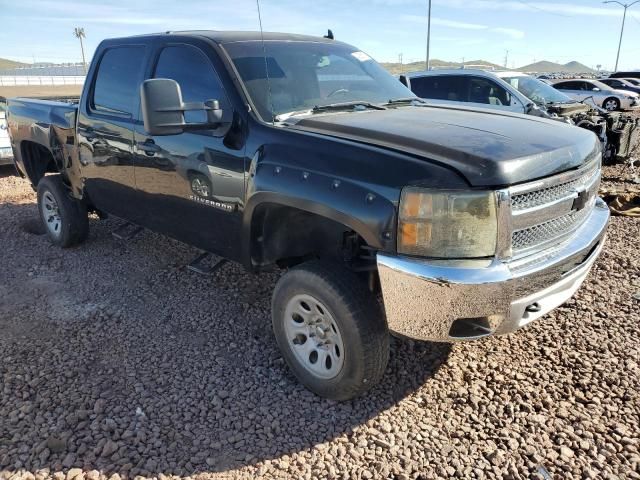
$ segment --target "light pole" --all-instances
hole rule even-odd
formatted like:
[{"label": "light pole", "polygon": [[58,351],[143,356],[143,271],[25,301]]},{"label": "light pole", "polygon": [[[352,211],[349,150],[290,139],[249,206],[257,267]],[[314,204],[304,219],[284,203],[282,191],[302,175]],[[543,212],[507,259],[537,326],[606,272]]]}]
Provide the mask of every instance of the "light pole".
[{"label": "light pole", "polygon": [[427,30],[426,53],[426,70],[428,71],[430,67],[430,40],[431,18],[431,14],[432,0],[428,0],[428,9]]},{"label": "light pole", "polygon": [[85,56],[83,42],[83,38],[86,38],[85,33],[83,28],[76,27],[74,30],[74,36],[80,40],[81,50],[82,53],[83,67],[86,75],[87,72]]},{"label": "light pole", "polygon": [[623,36],[627,10],[629,8],[640,1],[640,0],[636,0],[629,4],[624,4],[616,0],[608,0],[603,2],[605,4],[615,3],[623,7],[624,9],[622,24],[620,35],[619,44],[616,60],[614,71],[618,71],[618,65],[621,47],[622,40]]}]

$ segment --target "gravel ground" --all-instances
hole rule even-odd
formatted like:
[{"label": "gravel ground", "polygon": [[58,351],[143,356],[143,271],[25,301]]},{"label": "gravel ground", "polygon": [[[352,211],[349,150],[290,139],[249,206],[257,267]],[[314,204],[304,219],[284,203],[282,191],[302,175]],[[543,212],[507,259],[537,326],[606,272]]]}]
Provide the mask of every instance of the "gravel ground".
[{"label": "gravel ground", "polygon": [[[640,302],[632,296],[640,291],[640,219],[613,217],[605,251],[578,295],[567,304],[527,328],[509,336],[453,346],[393,340],[390,363],[382,383],[363,398],[340,404],[315,397],[298,384],[287,370],[270,333],[269,303],[276,276],[253,276],[230,264],[211,277],[202,277],[184,268],[197,252],[184,245],[146,231],[128,242],[117,241],[109,234],[119,222],[92,220],[90,237],[84,246],[64,251],[51,247],[36,221],[35,194],[7,169],[0,171],[0,447],[0,478],[69,480],[142,477],[241,478],[542,478],[541,467],[553,478],[640,479],[639,427],[640,423]],[[626,172],[613,168],[604,173],[612,181]]]}]

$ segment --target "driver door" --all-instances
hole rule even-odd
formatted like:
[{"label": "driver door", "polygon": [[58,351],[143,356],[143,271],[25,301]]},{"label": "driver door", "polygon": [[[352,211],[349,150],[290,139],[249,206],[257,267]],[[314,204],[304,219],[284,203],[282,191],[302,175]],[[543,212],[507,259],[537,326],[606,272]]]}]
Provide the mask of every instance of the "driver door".
[{"label": "driver door", "polygon": [[[144,226],[213,253],[234,259],[239,255],[239,244],[236,240],[240,232],[241,222],[240,206],[244,195],[244,148],[237,150],[225,144],[225,135],[229,129],[234,112],[213,63],[206,53],[209,49],[187,42],[183,43],[165,44],[160,49],[150,78],[169,78],[179,83],[184,102],[202,102],[212,99],[218,100],[223,111],[223,125],[214,130],[194,130],[175,135],[153,136],[146,132],[141,122],[136,123],[134,152],[136,185],[141,197]],[[206,123],[205,111],[189,111],[184,114],[186,123]]]}]

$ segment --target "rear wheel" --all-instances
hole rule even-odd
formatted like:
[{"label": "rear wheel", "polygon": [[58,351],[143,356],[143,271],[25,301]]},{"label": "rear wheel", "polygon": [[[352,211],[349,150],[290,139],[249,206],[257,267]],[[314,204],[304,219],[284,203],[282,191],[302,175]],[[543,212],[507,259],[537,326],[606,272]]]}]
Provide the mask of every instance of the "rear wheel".
[{"label": "rear wheel", "polygon": [[387,365],[389,353],[389,336],[384,315],[377,301],[357,275],[338,264],[326,264],[314,261],[293,268],[282,277],[275,288],[272,303],[272,320],[275,337],[285,360],[299,381],[315,394],[336,400],[345,400],[358,396],[376,384],[382,376]]},{"label": "rear wheel", "polygon": [[620,109],[620,102],[617,98],[611,97],[606,99],[603,103],[603,108],[604,108],[608,111],[616,111]]},{"label": "rear wheel", "polygon": [[64,184],[60,175],[50,175],[42,178],[38,184],[37,192],[38,208],[42,223],[50,240],[56,245],[65,248],[73,246],[83,242],[88,234],[88,216],[86,208],[83,203],[70,197],[68,190]]}]

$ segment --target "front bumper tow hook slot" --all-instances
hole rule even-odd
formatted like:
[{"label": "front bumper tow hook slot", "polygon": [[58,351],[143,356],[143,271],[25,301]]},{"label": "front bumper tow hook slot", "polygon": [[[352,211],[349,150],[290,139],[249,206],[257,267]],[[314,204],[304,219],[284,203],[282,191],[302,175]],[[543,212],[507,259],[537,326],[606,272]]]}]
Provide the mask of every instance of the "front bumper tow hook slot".
[{"label": "front bumper tow hook slot", "polygon": [[539,303],[537,302],[535,302],[526,307],[526,312],[531,313],[536,313],[541,311],[541,307]]}]

